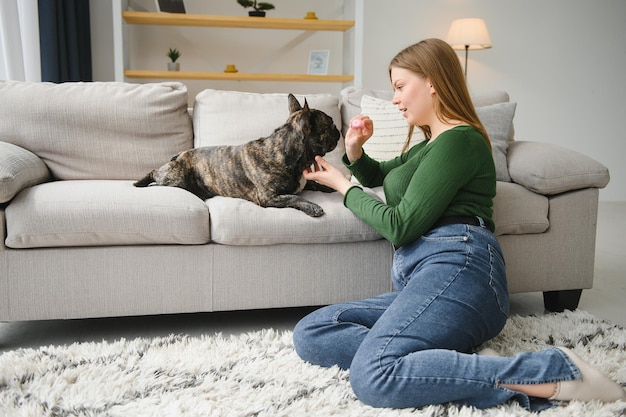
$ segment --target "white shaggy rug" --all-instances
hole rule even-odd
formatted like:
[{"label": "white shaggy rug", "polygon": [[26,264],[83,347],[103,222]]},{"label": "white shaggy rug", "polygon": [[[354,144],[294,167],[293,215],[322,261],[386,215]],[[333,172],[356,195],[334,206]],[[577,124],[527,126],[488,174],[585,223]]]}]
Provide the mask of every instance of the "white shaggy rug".
[{"label": "white shaggy rug", "polygon": [[[67,346],[51,346],[38,349],[21,349],[4,353],[0,357],[0,416],[82,416],[253,416],[266,417],[289,416],[355,416],[485,417],[524,416],[531,415],[513,402],[487,410],[445,405],[403,410],[375,409],[360,403],[351,392],[348,372],[337,369],[324,369],[301,362],[293,350],[291,332],[265,330],[226,338],[219,335],[202,337],[173,336],[151,339],[120,340],[112,343],[80,343]],[[626,382],[626,330],[581,311],[533,317],[512,317],[500,336],[485,345],[508,355],[527,350],[537,350],[550,345],[571,346],[578,354],[621,383]],[[626,415],[626,401],[608,404],[572,402],[542,412],[540,416],[585,416],[602,417]]]}]

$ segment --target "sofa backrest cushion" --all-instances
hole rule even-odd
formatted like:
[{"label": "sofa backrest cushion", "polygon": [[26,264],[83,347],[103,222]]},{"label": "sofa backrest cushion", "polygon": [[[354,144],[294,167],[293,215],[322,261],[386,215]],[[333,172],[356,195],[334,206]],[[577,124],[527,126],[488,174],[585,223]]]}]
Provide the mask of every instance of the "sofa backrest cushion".
[{"label": "sofa backrest cushion", "polygon": [[193,146],[193,130],[187,108],[187,89],[183,84],[174,82],[139,84],[108,82],[78,83],[32,83],[12,81],[0,81],[0,140],[18,145],[36,154],[42,159],[56,179],[138,179],[151,170],[167,162],[176,154]]},{"label": "sofa backrest cushion", "polygon": [[[196,147],[222,145],[240,145],[253,140],[268,136],[273,133],[275,129],[283,125],[289,116],[288,94],[278,93],[254,93],[208,89],[201,92],[196,96],[193,111],[194,142]],[[333,119],[337,128],[341,131],[341,116],[338,97],[328,94],[310,94],[304,95],[294,94],[302,106],[306,97],[309,107],[325,112]],[[332,164],[342,170],[348,178],[349,173],[340,160],[346,150],[342,137],[336,148],[325,156]]]}]

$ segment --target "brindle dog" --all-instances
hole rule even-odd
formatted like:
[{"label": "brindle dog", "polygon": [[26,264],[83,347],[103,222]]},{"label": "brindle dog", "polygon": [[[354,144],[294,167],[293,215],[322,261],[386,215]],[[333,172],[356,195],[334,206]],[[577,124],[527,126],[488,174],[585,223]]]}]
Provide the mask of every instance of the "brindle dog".
[{"label": "brindle dog", "polygon": [[185,151],[173,157],[170,162],[152,171],[143,178],[133,184],[138,187],[145,187],[151,184],[179,187],[188,190],[204,200],[217,195],[247,199],[263,207],[295,208],[314,218],[325,214],[320,206],[297,195],[304,188],[313,189],[328,192],[332,190],[312,182],[306,182],[303,177],[304,169],[312,165],[316,155],[322,156],[336,147],[340,134],[331,117],[321,111],[309,108],[305,98],[304,108],[291,93],[288,97],[290,114],[286,122],[269,136],[260,138],[239,146],[213,146],[197,148]]}]

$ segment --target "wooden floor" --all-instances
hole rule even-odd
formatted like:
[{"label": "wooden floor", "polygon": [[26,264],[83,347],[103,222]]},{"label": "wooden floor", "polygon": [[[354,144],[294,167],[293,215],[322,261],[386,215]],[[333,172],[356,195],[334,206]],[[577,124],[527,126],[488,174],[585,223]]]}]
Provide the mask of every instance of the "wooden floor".
[{"label": "wooden floor", "polygon": [[[291,330],[296,322],[309,312],[310,308],[299,308],[262,311],[194,314],[79,320],[62,320],[15,323],[0,323],[0,352],[23,347],[35,347],[90,341],[115,340],[123,337],[128,339],[181,333],[193,335],[221,333],[227,335],[271,327],[284,330]],[[594,288],[583,291],[579,308],[611,322],[626,327],[626,252],[623,245],[626,234],[626,202],[600,202],[596,248]],[[512,294],[512,314],[543,314],[543,301],[541,293]]]}]

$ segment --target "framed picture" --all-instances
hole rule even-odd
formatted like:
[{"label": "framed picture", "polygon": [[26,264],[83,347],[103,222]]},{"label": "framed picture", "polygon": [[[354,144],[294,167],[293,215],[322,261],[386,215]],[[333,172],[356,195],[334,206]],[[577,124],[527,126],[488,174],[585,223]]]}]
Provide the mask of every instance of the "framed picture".
[{"label": "framed picture", "polygon": [[311,50],[309,56],[308,69],[307,73],[313,75],[327,75],[329,59],[329,50]]},{"label": "framed picture", "polygon": [[155,0],[156,2],[157,9],[159,12],[176,13],[186,13],[184,2],[183,0]]}]

